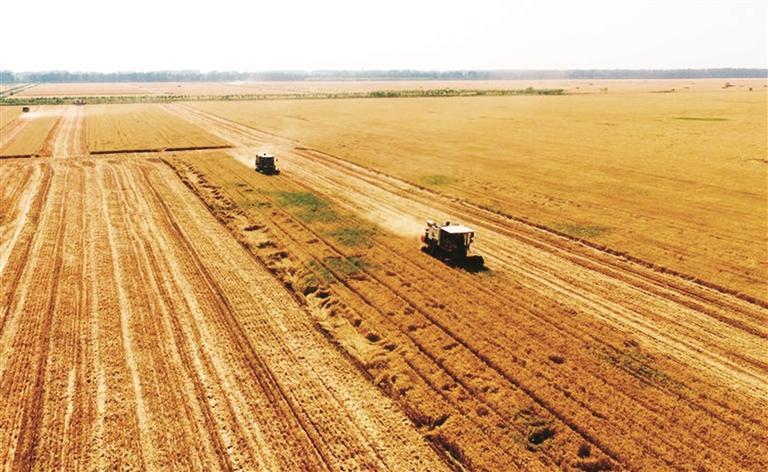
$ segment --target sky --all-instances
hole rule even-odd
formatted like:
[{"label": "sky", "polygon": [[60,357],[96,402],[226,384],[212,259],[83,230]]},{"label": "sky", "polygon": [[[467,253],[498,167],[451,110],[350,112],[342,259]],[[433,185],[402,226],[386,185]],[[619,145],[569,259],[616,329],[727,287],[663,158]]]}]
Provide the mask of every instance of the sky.
[{"label": "sky", "polygon": [[64,70],[76,71],[227,70],[250,71],[280,70],[367,69],[467,70],[472,69],[653,69],[768,66],[768,0],[738,1],[658,1],[474,0],[461,2],[424,0],[352,1],[330,0],[301,2],[293,0],[248,1],[138,0],[125,1],[39,0],[6,2],[3,6],[3,45],[0,49],[0,69],[19,71]]}]

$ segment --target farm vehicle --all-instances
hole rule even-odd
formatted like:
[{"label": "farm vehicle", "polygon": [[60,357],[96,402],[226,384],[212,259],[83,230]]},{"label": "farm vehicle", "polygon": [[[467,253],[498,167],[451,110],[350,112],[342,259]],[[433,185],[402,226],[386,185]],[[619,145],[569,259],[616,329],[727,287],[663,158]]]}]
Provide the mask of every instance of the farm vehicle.
[{"label": "farm vehicle", "polygon": [[270,154],[264,152],[256,155],[255,160],[255,170],[263,174],[279,174],[280,170],[275,167],[276,159],[274,155]]},{"label": "farm vehicle", "polygon": [[420,239],[423,244],[422,250],[428,254],[450,265],[459,265],[468,268],[482,268],[484,264],[482,256],[468,256],[468,252],[474,239],[475,231],[467,226],[452,223],[448,221],[442,225],[428,219],[426,227]]}]

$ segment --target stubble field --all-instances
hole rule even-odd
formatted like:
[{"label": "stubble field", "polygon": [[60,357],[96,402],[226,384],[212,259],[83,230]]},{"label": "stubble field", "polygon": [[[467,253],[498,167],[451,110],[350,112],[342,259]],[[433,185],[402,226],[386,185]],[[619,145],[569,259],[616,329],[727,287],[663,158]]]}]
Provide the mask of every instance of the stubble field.
[{"label": "stubble field", "polygon": [[318,469],[439,470],[444,466],[402,414],[316,331],[303,309],[264,267],[255,262],[167,167],[157,161],[66,158],[43,161],[13,161],[2,164],[3,181],[2,312],[0,331],[0,444],[0,463],[12,469],[183,469],[306,470]]},{"label": "stubble field", "polygon": [[[636,469],[764,470],[768,463],[768,313],[765,289],[765,92],[713,89],[707,92],[611,94],[553,97],[350,100],[45,107],[56,119],[40,157],[1,160],[0,287],[1,464],[14,468],[168,468],[469,470]],[[419,251],[418,234],[425,218],[460,220],[478,230],[475,251],[486,259],[484,271],[451,268]],[[280,176],[262,176],[251,169],[254,152],[276,150]],[[37,145],[32,120],[14,119],[0,129],[16,131],[29,148]]]},{"label": "stubble field", "polygon": [[33,97],[82,96],[117,95],[146,95],[147,91],[137,86],[137,84],[125,83],[46,83],[42,84],[36,84],[19,92],[17,97]]}]

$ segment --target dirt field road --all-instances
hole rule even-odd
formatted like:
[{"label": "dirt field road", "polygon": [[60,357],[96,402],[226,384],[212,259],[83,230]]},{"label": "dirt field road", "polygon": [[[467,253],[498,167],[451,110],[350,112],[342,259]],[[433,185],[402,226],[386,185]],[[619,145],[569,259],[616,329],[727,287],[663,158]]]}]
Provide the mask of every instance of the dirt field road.
[{"label": "dirt field road", "polygon": [[70,105],[65,110],[62,115],[62,119],[52,144],[52,156],[55,158],[69,158],[86,156],[88,152],[87,148],[84,123],[85,117],[84,106]]},{"label": "dirt field road", "polygon": [[[402,354],[413,378],[421,376],[433,392],[463,415],[445,424],[465,419],[468,426],[452,438],[472,438],[458,446],[460,456],[470,465],[501,460],[491,450],[504,436],[525,438],[530,425],[520,424],[521,413],[533,411],[558,434],[555,444],[537,451],[562,465],[561,451],[573,448],[569,460],[575,460],[579,444],[630,468],[673,467],[682,463],[719,468],[760,468],[768,463],[768,454],[761,445],[768,439],[768,366],[765,361],[768,317],[767,309],[725,289],[685,279],[660,267],[583,244],[538,227],[477,208],[466,202],[451,200],[272,135],[179,104],[167,108],[241,148],[235,155],[243,164],[251,166],[252,153],[266,145],[277,149],[283,174],[274,181],[275,191],[291,185],[314,192],[334,204],[414,242],[425,217],[456,220],[478,228],[477,251],[484,255],[494,277],[478,280],[478,275],[461,274],[409,253],[402,243],[386,242],[364,253],[375,267],[359,280],[345,280],[339,296],[360,317],[378,327],[377,338],[400,340],[396,345],[414,347]],[[451,393],[435,388],[434,369],[442,370]],[[343,248],[327,247],[314,261],[345,255]],[[229,180],[247,188],[256,183],[232,170]],[[269,201],[264,213],[253,217],[274,219],[277,232],[281,224],[269,208],[280,202]],[[472,425],[488,432],[498,424],[500,429],[486,439],[469,432]],[[302,236],[308,241],[329,240],[320,231]],[[422,370],[414,359],[420,356],[437,367]],[[211,166],[201,174],[226,176],[227,172]],[[284,234],[297,231],[295,223],[285,223]],[[410,406],[408,396],[396,391],[392,394]],[[467,446],[467,442],[488,445],[484,451]],[[295,254],[314,251],[295,244]],[[460,391],[472,396],[473,411],[467,410],[469,401]],[[407,387],[417,391],[418,381]]]},{"label": "dirt field road", "polygon": [[[439,470],[445,466],[396,406],[367,381],[312,325],[309,318],[286,290],[240,246],[165,164],[146,160],[114,159],[12,160],[2,162],[0,280],[0,465],[17,470],[42,469],[166,468],[272,470],[348,469]],[[69,133],[54,146],[57,158],[77,148],[77,133]],[[62,129],[76,128],[80,113],[68,110]]]}]

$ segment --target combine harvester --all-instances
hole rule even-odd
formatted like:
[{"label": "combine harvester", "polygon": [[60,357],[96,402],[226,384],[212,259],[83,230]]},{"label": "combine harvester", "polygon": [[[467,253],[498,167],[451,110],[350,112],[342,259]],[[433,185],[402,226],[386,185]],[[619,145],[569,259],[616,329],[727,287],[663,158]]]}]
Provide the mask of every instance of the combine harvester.
[{"label": "combine harvester", "polygon": [[263,153],[257,154],[255,158],[255,170],[263,174],[278,174],[281,172],[275,167],[276,160],[274,155],[264,152]]},{"label": "combine harvester", "polygon": [[451,224],[448,220],[444,225],[440,225],[434,221],[427,219],[427,225],[420,239],[423,244],[422,251],[452,266],[460,266],[469,269],[479,269],[484,267],[484,260],[482,256],[468,256],[468,251],[474,239],[475,231],[465,225]]}]

